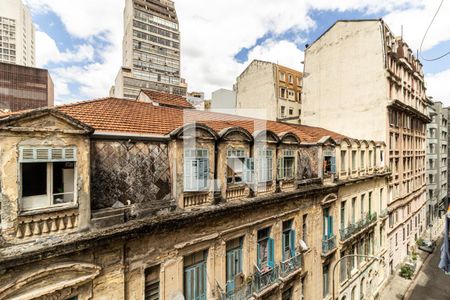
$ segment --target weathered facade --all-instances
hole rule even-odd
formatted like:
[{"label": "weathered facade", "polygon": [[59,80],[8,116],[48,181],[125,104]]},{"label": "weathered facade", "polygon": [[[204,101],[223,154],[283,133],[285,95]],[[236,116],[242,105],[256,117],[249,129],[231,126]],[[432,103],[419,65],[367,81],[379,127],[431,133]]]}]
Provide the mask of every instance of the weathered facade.
[{"label": "weathered facade", "polygon": [[[385,167],[383,143],[350,139],[324,129],[155,105],[150,103],[120,99],[100,99],[66,106],[7,115],[0,119],[0,200],[1,206],[0,299],[176,299],[178,295],[190,299],[300,299],[330,299],[334,278],[340,278],[335,290],[340,299],[354,293],[370,300],[384,281],[386,265],[370,259],[356,262],[348,271],[337,270],[351,263],[338,263],[341,256],[351,252],[381,257],[385,248],[386,195],[388,171]],[[358,202],[352,207],[349,200],[358,197]],[[352,159],[351,151],[356,151],[358,159]]]},{"label": "weathered facade", "polygon": [[248,116],[255,116],[255,113],[260,114],[262,113],[264,118],[269,120],[285,122],[293,124],[300,124],[302,82],[303,74],[299,71],[288,68],[274,63],[258,60],[254,60],[249,65],[238,77],[235,84],[237,114]]},{"label": "weathered facade", "polygon": [[305,50],[305,74],[302,107],[302,120],[304,124],[329,128],[355,138],[372,139],[386,143],[386,164],[392,172],[387,193],[389,213],[389,227],[387,231],[389,243],[389,263],[392,271],[407,258],[415,244],[415,240],[426,230],[425,224],[415,225],[426,218],[426,180],[425,175],[426,125],[430,120],[427,115],[427,108],[429,101],[426,96],[426,90],[422,65],[402,38],[395,36],[382,19],[338,21]]}]

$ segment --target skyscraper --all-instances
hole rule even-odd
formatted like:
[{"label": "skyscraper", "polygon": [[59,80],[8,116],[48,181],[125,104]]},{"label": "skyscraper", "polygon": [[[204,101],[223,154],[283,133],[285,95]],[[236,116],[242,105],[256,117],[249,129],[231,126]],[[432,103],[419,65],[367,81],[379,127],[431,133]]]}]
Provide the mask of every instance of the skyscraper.
[{"label": "skyscraper", "polygon": [[155,90],[185,96],[187,88],[180,76],[180,36],[178,19],[173,1],[167,0],[126,0],[124,15],[123,62],[116,79],[115,85],[111,90],[111,94],[117,97],[136,98],[141,89]]},{"label": "skyscraper", "polygon": [[1,0],[0,19],[0,62],[23,65],[24,66],[35,66],[35,28],[28,8],[23,4],[21,0]]}]

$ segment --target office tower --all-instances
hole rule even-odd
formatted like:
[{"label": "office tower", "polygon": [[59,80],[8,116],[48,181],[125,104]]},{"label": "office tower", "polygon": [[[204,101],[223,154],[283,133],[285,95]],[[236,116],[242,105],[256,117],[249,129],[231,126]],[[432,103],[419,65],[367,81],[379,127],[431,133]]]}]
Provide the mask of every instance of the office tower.
[{"label": "office tower", "polygon": [[115,86],[111,89],[110,94],[116,97],[121,97],[136,99],[141,89],[155,90],[178,95],[186,96],[187,87],[185,82],[180,76],[180,35],[178,19],[173,1],[168,0],[126,0],[124,12],[123,62],[116,79]]},{"label": "office tower", "polygon": [[28,8],[23,4],[21,0],[1,0],[0,3],[1,8],[0,11],[0,62],[23,65],[24,66],[35,66],[35,28]]}]

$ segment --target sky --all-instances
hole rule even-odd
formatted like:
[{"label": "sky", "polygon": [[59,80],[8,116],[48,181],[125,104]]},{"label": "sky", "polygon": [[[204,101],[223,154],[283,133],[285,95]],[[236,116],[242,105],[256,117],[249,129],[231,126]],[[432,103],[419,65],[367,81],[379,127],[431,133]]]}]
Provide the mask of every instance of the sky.
[{"label": "sky", "polygon": [[[181,72],[188,84],[188,90],[205,92],[207,97],[218,88],[231,88],[237,77],[253,59],[261,59],[279,63],[302,71],[305,45],[312,42],[339,19],[383,18],[396,35],[400,35],[403,26],[403,36],[414,52],[418,51],[425,32],[441,0],[275,0],[175,0],[181,33]],[[30,8],[36,27],[36,48],[37,66],[50,70],[55,86],[55,100],[59,104],[108,96],[122,62],[123,11],[125,0],[23,0]],[[440,12],[424,41],[422,56],[428,59],[436,57],[450,50],[450,16],[450,0],[445,0]],[[436,62],[423,62],[429,95],[449,106],[450,104],[450,55]]]}]

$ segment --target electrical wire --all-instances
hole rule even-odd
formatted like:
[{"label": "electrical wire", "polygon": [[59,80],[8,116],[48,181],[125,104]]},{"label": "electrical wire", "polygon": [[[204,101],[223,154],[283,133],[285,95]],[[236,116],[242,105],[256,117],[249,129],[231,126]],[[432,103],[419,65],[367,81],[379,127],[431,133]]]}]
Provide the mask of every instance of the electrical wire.
[{"label": "electrical wire", "polygon": [[441,59],[450,54],[450,51],[438,57],[430,59],[425,58],[422,53],[423,53],[422,49],[425,39],[439,12],[444,2],[444,0],[441,0],[441,2],[429,25],[425,33],[420,46],[420,55],[423,60],[431,62],[434,61]]}]

